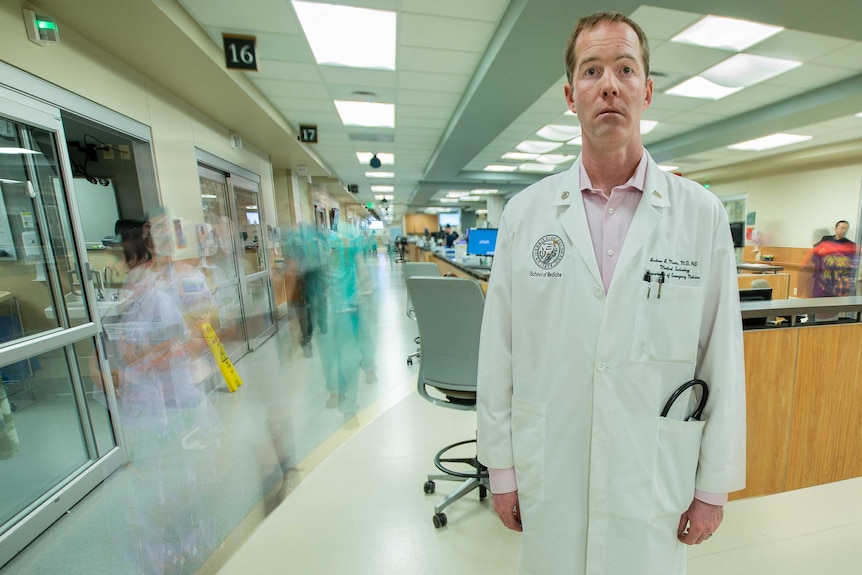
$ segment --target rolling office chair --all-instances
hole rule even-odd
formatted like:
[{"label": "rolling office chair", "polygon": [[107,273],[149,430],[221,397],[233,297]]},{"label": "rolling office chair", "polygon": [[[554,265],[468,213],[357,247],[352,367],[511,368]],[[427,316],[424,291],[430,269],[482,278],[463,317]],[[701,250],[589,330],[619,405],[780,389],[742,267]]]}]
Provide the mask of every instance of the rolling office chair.
[{"label": "rolling office chair", "polygon": [[[432,404],[458,410],[475,411],[479,340],[484,304],[484,295],[478,283],[469,279],[441,277],[413,277],[407,280],[408,292],[412,301],[420,333],[422,364],[417,384],[419,394]],[[485,498],[490,488],[487,468],[480,463],[475,455],[471,457],[447,457],[448,451],[477,442],[473,439],[446,446],[435,455],[434,464],[443,474],[429,475],[423,487],[426,494],[434,493],[436,480],[461,481],[461,485],[434,506],[433,525],[438,528],[447,525],[447,518],[443,509],[478,487],[480,500]],[[467,471],[453,470],[448,466],[454,463]]]},{"label": "rolling office chair", "polygon": [[[435,263],[427,262],[406,262],[403,266],[403,270],[405,282],[411,277],[424,276],[438,277],[441,275],[438,267]],[[418,337],[414,339],[417,346],[417,351],[407,356],[407,365],[411,366],[414,360],[420,357],[421,352],[418,346],[420,342]],[[407,305],[407,315],[411,320],[416,320],[416,318],[408,290]]]}]

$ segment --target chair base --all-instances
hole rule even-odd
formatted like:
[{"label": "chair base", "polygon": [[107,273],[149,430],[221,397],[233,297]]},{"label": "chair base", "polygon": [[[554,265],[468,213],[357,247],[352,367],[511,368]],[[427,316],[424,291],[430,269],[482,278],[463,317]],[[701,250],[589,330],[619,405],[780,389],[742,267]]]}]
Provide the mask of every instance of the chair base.
[{"label": "chair base", "polygon": [[[468,440],[449,445],[437,453],[434,458],[434,464],[443,474],[429,474],[424,485],[424,490],[427,495],[436,491],[435,481],[460,481],[461,485],[436,504],[434,508],[433,524],[437,529],[447,524],[447,518],[443,510],[451,504],[478,488],[480,501],[484,500],[490,488],[487,468],[479,462],[476,457],[464,458],[444,458],[445,453],[453,449],[471,443],[475,444],[477,440]],[[457,463],[471,466],[476,470],[472,472],[461,472],[450,469],[444,464]]]}]

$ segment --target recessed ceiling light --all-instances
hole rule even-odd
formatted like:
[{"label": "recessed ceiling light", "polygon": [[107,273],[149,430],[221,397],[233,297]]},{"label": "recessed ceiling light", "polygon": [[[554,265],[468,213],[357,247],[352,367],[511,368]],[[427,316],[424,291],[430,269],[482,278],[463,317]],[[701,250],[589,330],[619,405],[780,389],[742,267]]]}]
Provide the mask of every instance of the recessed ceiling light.
[{"label": "recessed ceiling light", "polygon": [[782,133],[778,133],[760,138],[751,140],[728,146],[729,149],[749,151],[760,151],[789,145],[812,139],[812,136],[801,135]]},{"label": "recessed ceiling light", "polygon": [[387,103],[350,101],[335,100],[334,103],[344,125],[349,126],[381,127],[388,128],[394,128],[395,123],[394,104]]},{"label": "recessed ceiling light", "polygon": [[458,198],[448,197],[443,197],[445,198],[440,198],[439,201],[443,203],[456,203],[460,200]]},{"label": "recessed ceiling light", "polygon": [[458,198],[467,195],[469,195],[469,192],[465,191],[450,191],[448,192],[447,192],[446,196],[450,198]]},{"label": "recessed ceiling light", "polygon": [[[376,154],[376,155],[383,165],[394,165],[394,153],[386,153],[380,152]],[[371,159],[375,155],[374,153],[370,152],[357,152],[356,154],[358,159],[361,164],[368,165]]]},{"label": "recessed ceiling light", "polygon": [[659,164],[658,167],[662,170],[668,172],[672,172],[678,170],[679,166],[663,165]]},{"label": "recessed ceiling light", "polygon": [[516,149],[522,152],[542,154],[550,152],[562,146],[562,143],[556,142],[526,140],[517,145]]},{"label": "recessed ceiling light", "polygon": [[485,167],[484,171],[495,172],[513,172],[517,171],[518,167],[513,165],[489,165]]},{"label": "recessed ceiling light", "polygon": [[551,164],[531,163],[526,163],[522,164],[517,168],[521,171],[528,172],[544,173],[548,173],[552,172],[556,169],[556,165]]},{"label": "recessed ceiling light", "polygon": [[742,89],[742,87],[726,87],[718,85],[698,76],[685,81],[664,92],[669,95],[712,100],[718,100],[734,93]]},{"label": "recessed ceiling light", "polygon": [[741,51],[781,31],[783,27],[768,25],[744,20],[708,15],[670,40],[674,42],[737,51]]},{"label": "recessed ceiling light", "polygon": [[468,196],[463,196],[459,198],[459,201],[465,202],[466,201],[479,201],[481,198],[478,196],[466,195]]},{"label": "recessed ceiling light", "polygon": [[737,54],[701,73],[700,76],[720,86],[729,87],[749,87],[772,78],[802,65],[802,62],[749,54]]},{"label": "recessed ceiling light", "polygon": [[379,201],[383,200],[390,201],[394,199],[394,195],[384,194],[378,194],[374,196],[375,200]]},{"label": "recessed ceiling light", "polygon": [[500,191],[497,189],[474,189],[470,191],[471,196],[472,195],[491,195],[496,194]]},{"label": "recessed ceiling light", "polygon": [[564,142],[581,134],[581,128],[578,126],[558,125],[550,124],[545,126],[535,133],[536,135],[547,140]]},{"label": "recessed ceiling light", "polygon": [[[374,171],[376,172],[365,172],[365,176],[369,178],[394,178],[394,172],[380,172]],[[369,160],[370,162],[370,157]]]},{"label": "recessed ceiling light", "polygon": [[855,114],[855,117],[859,117],[862,118],[862,112]]},{"label": "recessed ceiling light", "polygon": [[545,154],[537,157],[537,162],[544,164],[554,164],[554,165],[572,161],[577,157],[576,155],[554,154]]},{"label": "recessed ceiling light", "polygon": [[396,38],[396,13],[392,11],[375,10],[363,8],[294,0],[293,6],[318,65],[335,65],[364,68],[395,70]]},{"label": "recessed ceiling light", "polygon": [[537,153],[515,152],[509,152],[502,155],[500,159],[519,161],[523,161],[532,160],[538,157],[540,155]]},{"label": "recessed ceiling light", "polygon": [[372,192],[394,192],[394,186],[390,185],[371,185],[370,188]]},{"label": "recessed ceiling light", "polygon": [[643,135],[650,133],[657,125],[658,123],[657,121],[649,120],[640,120],[640,134]]},{"label": "recessed ceiling light", "polygon": [[[217,199],[218,197],[217,195],[211,194],[201,194],[201,198],[206,199]],[[4,181],[2,180],[0,180],[0,181]]]}]

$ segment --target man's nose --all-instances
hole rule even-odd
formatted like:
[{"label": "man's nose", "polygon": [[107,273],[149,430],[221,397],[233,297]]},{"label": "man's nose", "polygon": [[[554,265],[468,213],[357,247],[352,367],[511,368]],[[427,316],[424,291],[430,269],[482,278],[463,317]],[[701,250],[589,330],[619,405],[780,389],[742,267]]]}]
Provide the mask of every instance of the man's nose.
[{"label": "man's nose", "polygon": [[602,92],[604,97],[611,96],[615,96],[619,95],[619,91],[617,83],[614,74],[604,74],[602,82]]}]

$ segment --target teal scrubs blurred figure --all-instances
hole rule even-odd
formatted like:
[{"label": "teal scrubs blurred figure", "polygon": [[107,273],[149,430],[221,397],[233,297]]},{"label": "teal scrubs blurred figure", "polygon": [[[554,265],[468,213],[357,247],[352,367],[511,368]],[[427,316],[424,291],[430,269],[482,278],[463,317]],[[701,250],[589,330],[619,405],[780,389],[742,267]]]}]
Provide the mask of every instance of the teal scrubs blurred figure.
[{"label": "teal scrubs blurred figure", "polygon": [[330,394],[326,408],[338,408],[346,422],[354,417],[358,409],[358,385],[361,370],[365,371],[365,382],[376,383],[375,344],[375,331],[374,320],[376,316],[370,277],[362,259],[366,243],[359,233],[352,230],[341,234],[335,234],[331,239],[330,268],[331,280],[328,296],[329,310],[329,331],[320,341],[321,360],[327,389]]},{"label": "teal scrubs blurred figure", "polygon": [[330,280],[328,266],[329,240],[323,231],[302,223],[295,231],[286,237],[282,246],[284,255],[294,260],[297,266],[297,279],[296,288],[298,296],[296,311],[302,337],[301,344],[305,356],[310,358],[313,354],[311,345],[315,322],[321,334],[328,333],[328,323],[327,294]]}]

